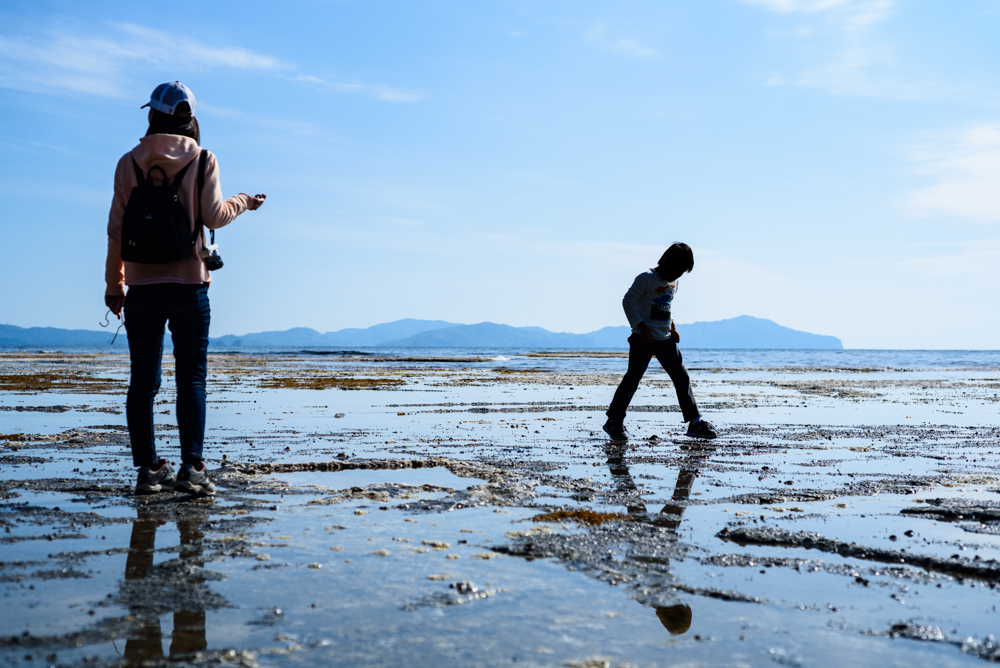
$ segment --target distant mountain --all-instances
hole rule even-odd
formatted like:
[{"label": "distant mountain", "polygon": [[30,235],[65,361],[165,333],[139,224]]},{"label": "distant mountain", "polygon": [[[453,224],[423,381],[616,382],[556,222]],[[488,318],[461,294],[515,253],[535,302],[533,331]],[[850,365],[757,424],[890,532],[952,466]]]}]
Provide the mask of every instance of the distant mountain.
[{"label": "distant mountain", "polygon": [[219,346],[317,346],[326,347],[349,346],[371,346],[380,345],[389,340],[408,337],[430,330],[454,326],[454,322],[404,319],[362,329],[350,328],[331,332],[321,333],[313,329],[300,327],[282,331],[272,331],[242,335],[226,335],[211,339],[211,344]]},{"label": "distant mountain", "polygon": [[538,327],[517,327],[487,322],[471,325],[458,325],[421,333],[410,337],[385,342],[381,345],[401,347],[542,347],[565,348],[618,348],[627,347],[626,341],[630,333],[628,326],[608,327],[587,334],[557,333]]},{"label": "distant mountain", "polygon": [[421,333],[455,326],[455,323],[438,320],[405,319],[376,325],[363,329],[350,328],[326,333],[326,337],[333,342],[329,345],[369,346],[379,345],[386,341],[410,337]]},{"label": "distant mountain", "polygon": [[842,343],[838,337],[803,332],[784,327],[770,320],[743,315],[732,319],[710,322],[698,322],[687,325],[677,325],[683,346],[690,348],[804,349],[843,349]]},{"label": "distant mountain", "polygon": [[325,346],[329,345],[324,334],[310,328],[297,327],[288,330],[280,331],[271,331],[247,334],[242,336],[230,335],[210,339],[210,345],[227,346]]},{"label": "distant mountain", "polygon": [[573,347],[577,344],[567,342],[586,335],[555,333],[539,327],[515,327],[507,325],[484,322],[471,325],[458,325],[424,332],[408,337],[385,342],[381,345],[401,347]]},{"label": "distant mountain", "polygon": [[[118,321],[113,319],[107,331],[71,330],[46,327],[39,327],[23,328],[11,325],[0,325],[0,346],[66,346],[73,345],[96,346],[107,345],[111,343],[118,325]],[[127,342],[124,327],[116,339],[116,345],[123,345]]]},{"label": "distant mountain", "polygon": [[[627,348],[628,326],[607,327],[586,334],[558,333],[538,327],[517,327],[487,322],[470,325],[459,325],[443,321],[405,319],[361,329],[354,328],[324,333],[308,328],[246,334],[241,336],[227,335],[211,339],[212,346],[239,347],[270,346],[337,347],[387,346],[392,347],[467,347],[580,348]],[[838,338],[793,330],[768,320],[745,315],[727,320],[678,325],[683,348],[842,349],[843,345]],[[78,345],[97,346],[109,344],[113,333],[49,328],[23,328],[0,324],[0,345]],[[125,342],[125,331],[118,337],[118,345]]]},{"label": "distant mountain", "polygon": [[[424,332],[405,338],[383,342],[379,345],[398,347],[519,347],[586,348],[626,348],[630,330],[628,326],[608,327],[586,334],[556,333],[537,327],[519,327],[485,322],[472,325],[458,325]],[[768,320],[746,316],[715,322],[703,322],[677,326],[683,346],[690,348],[843,349],[839,338],[796,331]]]}]

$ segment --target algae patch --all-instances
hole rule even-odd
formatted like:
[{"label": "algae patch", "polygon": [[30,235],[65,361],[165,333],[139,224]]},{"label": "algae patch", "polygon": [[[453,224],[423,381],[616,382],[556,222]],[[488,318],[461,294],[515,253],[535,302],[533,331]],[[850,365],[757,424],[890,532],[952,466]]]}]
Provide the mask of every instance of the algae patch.
[{"label": "algae patch", "polygon": [[320,390],[333,389],[356,390],[374,390],[403,385],[405,381],[395,378],[360,378],[329,375],[320,375],[310,376],[283,376],[268,378],[261,381],[260,387],[270,389],[301,389]]},{"label": "algae patch", "polygon": [[543,522],[558,523],[572,521],[589,526],[596,526],[611,522],[626,522],[635,521],[635,517],[620,513],[614,513],[598,512],[584,509],[582,510],[560,510],[547,512],[530,518],[534,522]]}]

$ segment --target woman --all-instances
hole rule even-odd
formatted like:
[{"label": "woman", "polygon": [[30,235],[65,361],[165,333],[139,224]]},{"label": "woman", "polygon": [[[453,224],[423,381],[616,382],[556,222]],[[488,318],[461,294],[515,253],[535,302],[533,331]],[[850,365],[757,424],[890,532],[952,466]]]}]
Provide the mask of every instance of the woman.
[{"label": "woman", "polygon": [[[211,231],[228,224],[245,211],[260,208],[266,196],[241,194],[222,200],[216,156],[205,150],[203,185],[199,194],[200,132],[195,115],[195,96],[184,84],[176,81],[159,85],[150,96],[149,129],[136,147],[120,159],[115,173],[114,196],[108,223],[108,250],[106,266],[106,306],[120,319],[123,309],[131,359],[131,371],[126,410],[134,466],[139,468],[136,494],[145,494],[174,489],[197,495],[213,495],[215,491],[202,457],[205,426],[206,380],[210,314],[208,288],[212,278],[200,254],[206,243],[197,218]],[[123,221],[129,201],[142,176],[151,183],[176,181],[178,204],[190,219],[189,251],[177,260],[155,264],[127,252],[135,261],[122,260]],[[164,325],[170,325],[176,366],[177,412],[182,462],[176,479],[169,463],[156,455],[153,406],[161,381]]]}]

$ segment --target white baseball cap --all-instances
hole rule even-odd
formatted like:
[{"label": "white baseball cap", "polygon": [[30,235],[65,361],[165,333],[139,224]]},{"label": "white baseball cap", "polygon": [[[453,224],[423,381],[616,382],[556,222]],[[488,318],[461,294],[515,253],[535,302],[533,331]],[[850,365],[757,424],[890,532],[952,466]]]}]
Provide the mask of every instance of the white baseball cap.
[{"label": "white baseball cap", "polygon": [[158,85],[151,94],[150,101],[140,108],[150,107],[165,114],[174,115],[177,107],[182,102],[187,102],[190,107],[190,113],[193,117],[195,110],[195,97],[192,91],[178,80]]}]

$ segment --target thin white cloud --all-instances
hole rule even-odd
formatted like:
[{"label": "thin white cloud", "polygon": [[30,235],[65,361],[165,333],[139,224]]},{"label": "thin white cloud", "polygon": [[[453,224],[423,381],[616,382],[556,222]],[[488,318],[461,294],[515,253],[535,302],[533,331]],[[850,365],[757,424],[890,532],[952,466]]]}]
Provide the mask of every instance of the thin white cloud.
[{"label": "thin white cloud", "polygon": [[902,72],[894,48],[878,39],[878,27],[892,15],[896,0],[741,0],[747,3],[781,14],[800,17],[805,23],[788,32],[798,38],[803,54],[812,62],[805,62],[797,72],[774,74],[768,78],[768,85],[789,85],[815,88],[838,94],[909,99],[929,97],[935,94],[935,85]]},{"label": "thin white cloud", "polygon": [[107,53],[114,45],[96,39],[82,45],[79,40],[65,36],[51,36],[47,39],[35,39],[0,35],[0,87],[33,92],[50,92],[54,90],[84,92],[99,96],[122,97],[122,86],[118,85],[125,65],[118,59],[108,57]]},{"label": "thin white cloud", "polygon": [[211,115],[238,120],[241,122],[278,131],[285,135],[298,135],[331,139],[323,128],[313,123],[266,117],[236,109],[198,102],[198,108],[199,114]]},{"label": "thin white cloud", "polygon": [[957,276],[980,276],[995,279],[997,275],[997,267],[1000,263],[1000,239],[986,239],[945,244],[936,244],[937,254],[901,260],[897,265],[918,270],[921,275],[936,277]]},{"label": "thin white cloud", "polygon": [[747,4],[751,4],[761,6],[769,10],[782,13],[801,12],[815,12],[824,11],[850,3],[851,0],[744,0]]},{"label": "thin white cloud", "polygon": [[645,46],[633,38],[617,36],[611,36],[605,22],[598,21],[594,23],[586,33],[584,38],[586,43],[596,48],[621,54],[643,60],[655,60],[659,55],[656,50]]},{"label": "thin white cloud", "polygon": [[982,223],[1000,223],[1000,123],[979,123],[942,137],[932,144],[913,151],[911,156],[915,172],[936,179],[933,185],[913,191],[904,198],[903,207],[913,216],[951,216]]},{"label": "thin white cloud", "polygon": [[234,68],[273,71],[288,67],[279,60],[237,47],[228,48],[210,47],[188,38],[131,24],[112,24],[108,36],[80,36],[64,32],[49,32],[37,37],[0,35],[0,87],[36,92],[73,91],[118,98],[135,95],[130,75],[139,66],[169,66],[176,69]]},{"label": "thin white cloud", "polygon": [[368,95],[384,101],[399,102],[416,102],[423,98],[419,92],[388,87],[381,85],[376,85],[353,82],[346,82],[326,79],[311,75],[297,75],[292,77],[293,81],[307,85],[317,89],[342,93],[358,93]]},{"label": "thin white cloud", "polygon": [[220,48],[207,46],[189,38],[132,24],[113,24],[117,29],[127,36],[123,44],[121,56],[183,67],[197,66],[208,67],[221,67],[270,71],[288,68],[288,65],[275,58],[255,53],[247,49],[238,47]]},{"label": "thin white cloud", "polygon": [[[217,69],[247,70],[281,75],[295,69],[294,64],[240,47],[209,46],[185,36],[127,23],[111,23],[105,35],[79,34],[64,30],[52,31],[35,36],[0,35],[0,87],[38,93],[84,92],[90,95],[123,99],[134,97],[139,78],[146,78],[144,70],[152,67],[174,71]],[[308,75],[291,76],[292,81],[328,91],[365,94],[384,101],[411,102],[421,99],[421,95],[415,92],[380,85],[331,81]]]},{"label": "thin white cloud", "polygon": [[381,217],[384,222],[394,225],[409,228],[422,228],[424,225],[424,221],[420,220],[406,218],[392,217],[387,217]]},{"label": "thin white cloud", "polygon": [[608,241],[603,242],[581,241],[557,241],[539,242],[530,238],[520,238],[519,242],[527,250],[547,256],[566,256],[606,262],[612,265],[637,266],[641,272],[644,264],[654,265],[664,249],[653,245]]}]

